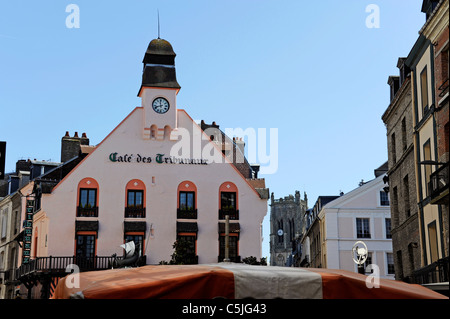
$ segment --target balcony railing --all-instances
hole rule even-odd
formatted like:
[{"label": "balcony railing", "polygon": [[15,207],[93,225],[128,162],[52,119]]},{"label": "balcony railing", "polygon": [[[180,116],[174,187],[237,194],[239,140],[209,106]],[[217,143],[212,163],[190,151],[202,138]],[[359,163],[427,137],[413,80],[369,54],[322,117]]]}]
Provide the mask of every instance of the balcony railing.
[{"label": "balcony railing", "polygon": [[182,209],[178,208],[177,211],[177,218],[180,219],[197,219],[197,209]]},{"label": "balcony railing", "polygon": [[[230,262],[239,263],[241,263],[241,256],[231,256],[229,257],[230,261]],[[218,262],[223,262],[225,257],[224,255],[219,255],[218,258]]]},{"label": "balcony railing", "polygon": [[183,261],[183,263],[187,265],[194,264],[198,264],[198,256],[193,254],[188,255],[184,256]]},{"label": "balcony railing", "polygon": [[440,91],[439,96],[439,97],[443,97],[445,94],[449,92],[449,78],[448,78],[439,86],[438,91]]},{"label": "balcony railing", "polygon": [[135,207],[129,206],[131,207],[125,207],[125,218],[145,218],[146,216],[146,208],[144,207]]},{"label": "balcony railing", "polygon": [[77,217],[98,217],[98,208],[97,206],[93,207],[84,207],[78,206],[77,209]]},{"label": "balcony railing", "polygon": [[219,219],[226,219],[226,217],[224,216],[228,215],[230,220],[239,220],[239,210],[233,209],[220,209],[219,212]]},{"label": "balcony railing", "polygon": [[448,204],[449,200],[448,193],[449,195],[449,164],[447,163],[442,166],[430,175],[430,181],[428,187],[430,194],[432,204]]},{"label": "balcony railing", "polygon": [[444,258],[437,261],[418,270],[414,271],[413,275],[413,279],[414,283],[419,284],[426,284],[448,282],[449,280],[449,258],[448,256]]},{"label": "balcony railing", "polygon": [[[114,257],[110,256],[81,257],[77,256],[72,256],[54,257],[51,256],[47,257],[38,257],[29,261],[27,264],[23,264],[15,270],[14,277],[9,279],[17,280],[25,276],[35,273],[41,272],[57,276],[59,275],[63,276],[67,274],[66,270],[68,266],[75,265],[79,268],[80,271],[89,271],[110,269]],[[139,266],[145,265],[146,261],[146,256],[140,256],[138,263]],[[117,259],[121,259],[123,257],[117,257]]]}]

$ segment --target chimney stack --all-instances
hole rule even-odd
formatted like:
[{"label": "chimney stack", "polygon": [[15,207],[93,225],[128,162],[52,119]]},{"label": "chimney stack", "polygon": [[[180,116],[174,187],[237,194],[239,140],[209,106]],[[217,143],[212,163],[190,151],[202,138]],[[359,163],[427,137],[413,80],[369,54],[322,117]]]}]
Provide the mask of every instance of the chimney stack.
[{"label": "chimney stack", "polygon": [[236,138],[234,139],[233,137],[233,141],[234,141],[236,145],[240,150],[243,155],[246,153],[244,153],[245,151],[245,142],[241,139],[243,138]]},{"label": "chimney stack", "polygon": [[81,145],[89,145],[89,140],[86,135],[86,133],[83,133],[81,139],[78,135],[78,132],[75,132],[75,134],[72,138],[67,130],[65,135],[61,140],[61,162],[65,162],[79,155],[81,150]]}]

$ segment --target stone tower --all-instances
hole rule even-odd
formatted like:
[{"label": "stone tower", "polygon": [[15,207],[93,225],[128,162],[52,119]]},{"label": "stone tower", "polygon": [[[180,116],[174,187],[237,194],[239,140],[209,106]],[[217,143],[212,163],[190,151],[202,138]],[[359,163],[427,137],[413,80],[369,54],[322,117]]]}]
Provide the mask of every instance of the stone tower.
[{"label": "stone tower", "polygon": [[301,225],[302,217],[308,208],[307,205],[307,196],[305,192],[304,199],[300,199],[300,192],[296,190],[295,196],[291,195],[278,199],[274,199],[274,193],[271,194],[270,215],[270,265],[275,266],[290,266],[292,261],[293,246],[292,242],[301,234]]}]

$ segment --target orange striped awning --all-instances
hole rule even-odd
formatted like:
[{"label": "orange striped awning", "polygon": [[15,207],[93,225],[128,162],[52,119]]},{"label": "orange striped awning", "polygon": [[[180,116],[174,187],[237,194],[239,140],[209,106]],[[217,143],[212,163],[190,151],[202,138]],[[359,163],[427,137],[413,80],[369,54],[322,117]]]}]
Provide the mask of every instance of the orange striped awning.
[{"label": "orange striped awning", "polygon": [[202,265],[157,265],[134,268],[87,272],[69,275],[59,281],[54,294],[52,298],[115,299],[210,299],[215,298],[238,299],[246,298],[263,299],[281,298],[286,299],[446,299],[449,298],[422,286],[386,279],[379,279],[379,287],[367,284],[367,276],[343,270],[257,266],[229,263],[219,263]]}]

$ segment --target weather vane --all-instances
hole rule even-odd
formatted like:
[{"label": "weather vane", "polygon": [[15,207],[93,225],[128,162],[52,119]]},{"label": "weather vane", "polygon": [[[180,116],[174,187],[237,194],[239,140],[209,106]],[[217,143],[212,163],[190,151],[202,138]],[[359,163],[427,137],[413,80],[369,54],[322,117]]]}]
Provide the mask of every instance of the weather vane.
[{"label": "weather vane", "polygon": [[157,9],[158,24],[158,39],[160,39],[160,22],[159,13],[159,9]]}]

